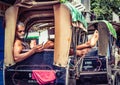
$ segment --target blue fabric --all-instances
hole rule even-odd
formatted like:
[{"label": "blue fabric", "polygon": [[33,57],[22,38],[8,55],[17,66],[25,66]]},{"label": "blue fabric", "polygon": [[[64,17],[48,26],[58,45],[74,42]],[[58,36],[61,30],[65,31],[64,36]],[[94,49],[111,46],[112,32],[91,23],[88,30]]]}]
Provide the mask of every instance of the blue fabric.
[{"label": "blue fabric", "polygon": [[[4,34],[3,21],[3,17],[0,17],[0,68],[3,68],[4,54]],[[3,70],[0,70],[0,85],[4,85],[3,82]]]},{"label": "blue fabric", "polygon": [[3,71],[0,71],[0,85],[4,85],[3,82]]},{"label": "blue fabric", "polygon": [[4,32],[3,23],[3,19],[4,18],[0,17],[0,52],[2,50],[3,52],[4,48]]}]

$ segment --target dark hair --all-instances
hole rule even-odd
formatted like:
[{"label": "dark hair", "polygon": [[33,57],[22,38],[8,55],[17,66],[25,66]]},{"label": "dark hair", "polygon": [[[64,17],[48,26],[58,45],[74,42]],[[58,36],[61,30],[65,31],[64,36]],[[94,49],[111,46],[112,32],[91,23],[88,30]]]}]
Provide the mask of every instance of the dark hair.
[{"label": "dark hair", "polygon": [[18,29],[18,25],[20,25],[24,27],[25,27],[24,23],[20,21],[18,21],[16,25],[16,32]]},{"label": "dark hair", "polygon": [[18,23],[17,21],[17,26],[20,25],[24,27],[25,27],[24,23],[20,21]]}]

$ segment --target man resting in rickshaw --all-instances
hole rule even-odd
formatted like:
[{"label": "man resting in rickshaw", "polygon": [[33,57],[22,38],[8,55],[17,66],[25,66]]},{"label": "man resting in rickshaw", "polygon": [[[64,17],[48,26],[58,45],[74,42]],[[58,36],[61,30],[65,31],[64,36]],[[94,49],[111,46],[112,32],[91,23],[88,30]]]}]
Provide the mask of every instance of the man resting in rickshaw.
[{"label": "man resting in rickshaw", "polygon": [[[32,48],[26,52],[22,52],[23,50],[29,47],[28,45],[23,42],[24,37],[25,33],[25,27],[23,23],[22,22],[18,22],[20,23],[17,23],[16,30],[15,34],[16,32],[15,38],[13,50],[14,60],[15,62],[19,62],[24,60],[25,59],[29,57],[37,52],[41,52],[44,50],[42,49],[47,49],[54,48],[54,43],[51,41],[47,41],[44,45],[40,44],[41,45],[36,45]],[[76,47],[77,51],[76,49],[76,55],[79,56],[85,55],[85,54],[89,52],[91,48],[95,46],[98,40],[99,36],[99,34],[97,30],[96,29],[92,37],[92,38],[85,43],[77,46]],[[73,53],[73,49],[70,49],[70,55],[74,54]]]}]

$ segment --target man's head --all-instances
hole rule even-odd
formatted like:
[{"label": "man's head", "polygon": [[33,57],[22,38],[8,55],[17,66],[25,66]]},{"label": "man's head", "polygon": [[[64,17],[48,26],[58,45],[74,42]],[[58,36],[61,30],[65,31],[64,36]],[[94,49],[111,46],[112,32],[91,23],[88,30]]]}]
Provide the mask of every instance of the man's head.
[{"label": "man's head", "polygon": [[20,22],[18,22],[16,28],[16,38],[23,39],[25,35],[25,27],[24,23]]},{"label": "man's head", "polygon": [[30,42],[30,48],[32,48],[37,45],[37,43],[36,39],[32,39]]}]

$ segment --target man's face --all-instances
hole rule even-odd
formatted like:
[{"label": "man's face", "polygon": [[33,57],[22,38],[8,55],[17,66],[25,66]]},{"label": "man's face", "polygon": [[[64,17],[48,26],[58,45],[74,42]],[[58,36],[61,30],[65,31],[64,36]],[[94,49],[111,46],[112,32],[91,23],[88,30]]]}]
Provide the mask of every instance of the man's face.
[{"label": "man's face", "polygon": [[18,25],[17,32],[17,37],[21,39],[23,39],[25,35],[25,27],[20,25]]}]

